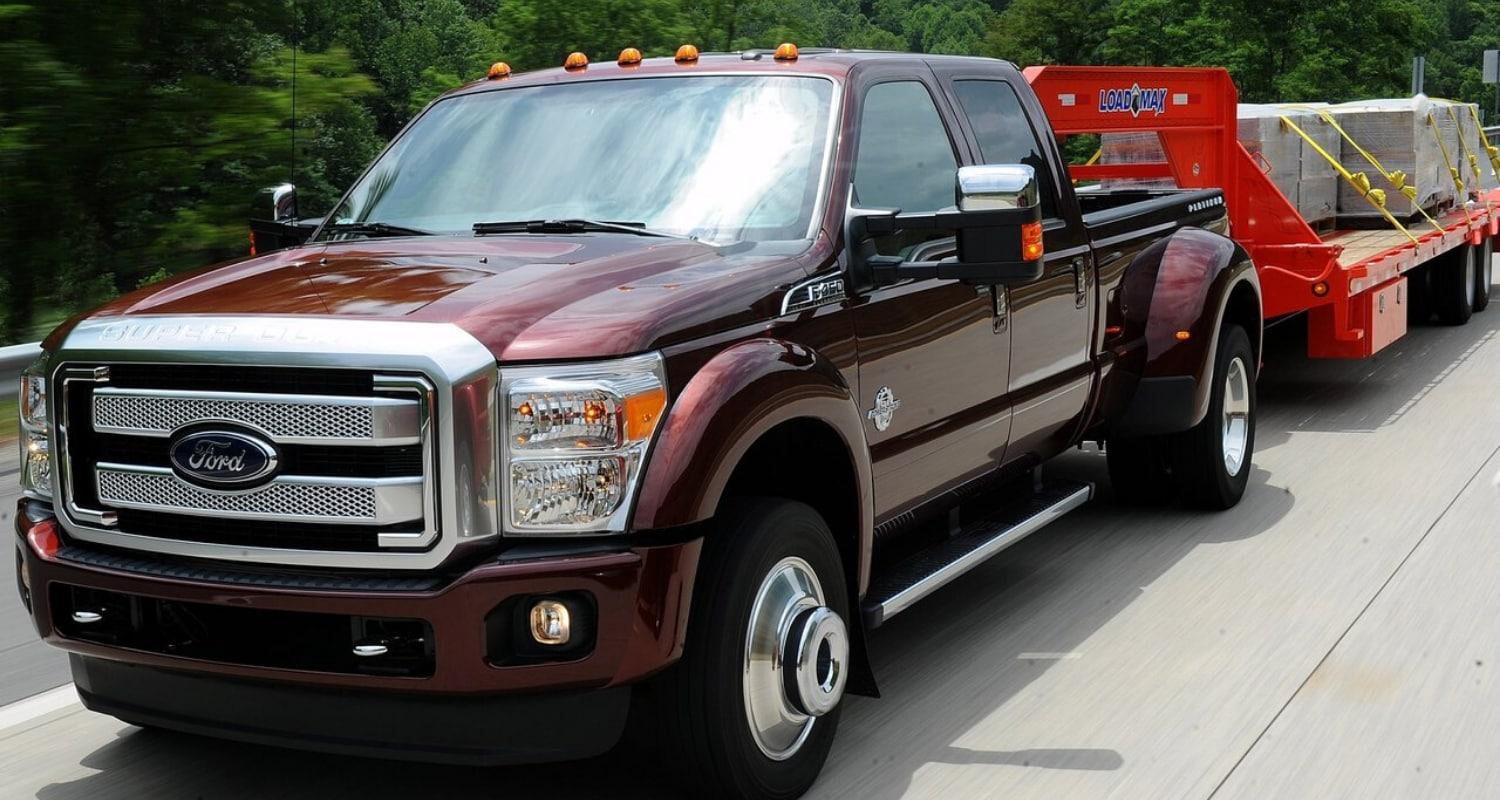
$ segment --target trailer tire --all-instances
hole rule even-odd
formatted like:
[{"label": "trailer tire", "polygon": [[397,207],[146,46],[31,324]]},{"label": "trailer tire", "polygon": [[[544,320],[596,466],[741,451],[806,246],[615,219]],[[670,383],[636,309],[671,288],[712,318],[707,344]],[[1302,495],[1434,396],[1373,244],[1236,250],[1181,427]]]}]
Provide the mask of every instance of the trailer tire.
[{"label": "trailer tire", "polygon": [[1493,278],[1492,273],[1494,254],[1493,250],[1494,238],[1486,237],[1481,245],[1477,248],[1479,261],[1476,270],[1476,287],[1472,309],[1476,313],[1484,310],[1487,306],[1489,301]]},{"label": "trailer tire", "polygon": [[1176,488],[1172,480],[1166,436],[1146,436],[1142,437],[1111,437],[1105,443],[1105,452],[1113,497],[1116,503],[1134,506],[1150,506],[1165,504],[1174,496]]},{"label": "trailer tire", "polygon": [[1459,326],[1467,323],[1474,309],[1478,279],[1476,274],[1477,248],[1465,245],[1452,251],[1433,264],[1432,284],[1434,305],[1439,320],[1446,325]]},{"label": "trailer tire", "polygon": [[[664,765],[676,771],[693,796],[753,799],[796,798],[808,790],[819,774],[833,743],[841,709],[840,700],[851,666],[845,621],[850,619],[850,603],[841,556],[826,521],[808,505],[775,497],[728,500],[706,540],[695,583],[694,600],[682,659],[656,680],[651,688]],[[793,652],[813,653],[812,665],[799,670]],[[776,657],[758,651],[766,646],[775,651]]]},{"label": "trailer tire", "polygon": [[1220,330],[1210,388],[1209,411],[1197,426],[1173,437],[1170,452],[1172,473],[1183,501],[1190,506],[1215,510],[1229,509],[1239,502],[1247,486],[1254,447],[1256,411],[1256,360],[1247,332],[1239,325],[1227,324]]}]

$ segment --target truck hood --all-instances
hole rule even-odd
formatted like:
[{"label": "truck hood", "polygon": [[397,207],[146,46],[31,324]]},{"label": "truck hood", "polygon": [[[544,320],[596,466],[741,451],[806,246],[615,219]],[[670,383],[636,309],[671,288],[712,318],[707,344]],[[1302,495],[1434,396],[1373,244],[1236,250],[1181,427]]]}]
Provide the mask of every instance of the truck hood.
[{"label": "truck hood", "polygon": [[805,277],[804,257],[758,256],[691,241],[612,234],[581,234],[560,236],[505,235],[482,238],[411,238],[367,240],[296,248],[202,270],[123,296],[85,318],[152,314],[301,315],[454,323],[470,333],[503,361],[603,357],[641,352],[779,314],[776,304],[787,285]]}]

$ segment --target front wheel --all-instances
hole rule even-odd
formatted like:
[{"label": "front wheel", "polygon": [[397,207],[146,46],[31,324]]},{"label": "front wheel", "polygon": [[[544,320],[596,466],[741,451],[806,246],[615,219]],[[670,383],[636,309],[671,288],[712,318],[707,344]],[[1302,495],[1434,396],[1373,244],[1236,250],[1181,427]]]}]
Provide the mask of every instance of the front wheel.
[{"label": "front wheel", "polygon": [[827,758],[837,728],[841,699],[850,668],[849,601],[839,551],[823,518],[809,506],[787,500],[765,498],[731,501],[705,544],[683,659],[657,682],[658,714],[667,764],[679,769],[697,796],[778,800],[799,797],[813,784]]},{"label": "front wheel", "polygon": [[1227,325],[1220,331],[1212,377],[1209,409],[1204,419],[1194,428],[1174,436],[1171,445],[1171,468],[1182,498],[1188,505],[1215,510],[1227,509],[1237,504],[1246,490],[1254,446],[1256,399],[1255,392],[1256,362],[1248,334],[1241,326]]}]

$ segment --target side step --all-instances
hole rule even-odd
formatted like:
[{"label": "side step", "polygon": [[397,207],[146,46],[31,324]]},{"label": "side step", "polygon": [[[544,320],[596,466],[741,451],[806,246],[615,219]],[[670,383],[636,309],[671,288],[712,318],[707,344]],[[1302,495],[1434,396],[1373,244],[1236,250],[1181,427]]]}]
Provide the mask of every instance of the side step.
[{"label": "side step", "polygon": [[867,629],[872,629],[1020,540],[1087,502],[1093,495],[1093,484],[1073,482],[1051,482],[1023,501],[970,525],[961,533],[921,551],[890,567],[872,581],[862,608]]}]

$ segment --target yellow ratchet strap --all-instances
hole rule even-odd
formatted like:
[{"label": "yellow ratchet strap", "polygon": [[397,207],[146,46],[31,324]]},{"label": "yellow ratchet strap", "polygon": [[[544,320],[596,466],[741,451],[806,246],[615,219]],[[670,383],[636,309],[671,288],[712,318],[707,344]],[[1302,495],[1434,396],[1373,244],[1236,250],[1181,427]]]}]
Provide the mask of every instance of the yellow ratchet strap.
[{"label": "yellow ratchet strap", "polygon": [[1475,183],[1476,190],[1483,191],[1483,179],[1477,156],[1470,150],[1462,135],[1462,129],[1454,104],[1447,105],[1449,116],[1455,126],[1460,147],[1470,167]]},{"label": "yellow ratchet strap", "polygon": [[1307,106],[1298,106],[1292,105],[1287,107],[1308,111],[1315,114],[1328,124],[1373,167],[1374,167],[1391,186],[1402,193],[1435,230],[1441,233],[1445,230],[1417,201],[1419,194],[1418,188],[1407,183],[1409,175],[1399,170],[1387,170],[1375,156],[1361,145],[1339,125],[1334,116],[1324,109]]},{"label": "yellow ratchet strap", "polygon": [[1086,166],[1092,165],[1098,162],[1102,156],[1102,147],[1095,151],[1095,153],[1083,164]]},{"label": "yellow ratchet strap", "polygon": [[1491,145],[1477,111],[1477,105],[1467,104],[1479,134],[1482,146],[1491,163],[1497,178],[1500,178],[1500,148]]},{"label": "yellow ratchet strap", "polygon": [[1457,193],[1456,202],[1464,211],[1467,226],[1472,227],[1472,219],[1465,204],[1465,200],[1467,192],[1459,169],[1455,167],[1445,144],[1441,138],[1441,133],[1433,113],[1429,111],[1427,121],[1445,161],[1448,170],[1454,182]]},{"label": "yellow ratchet strap", "polygon": [[1386,208],[1386,193],[1380,189],[1372,189],[1368,178],[1363,172],[1351,173],[1338,159],[1331,155],[1287,116],[1280,116],[1281,121],[1297,134],[1319,154],[1327,160],[1340,175],[1352,186],[1390,223],[1416,244],[1419,240],[1408,231]]}]

